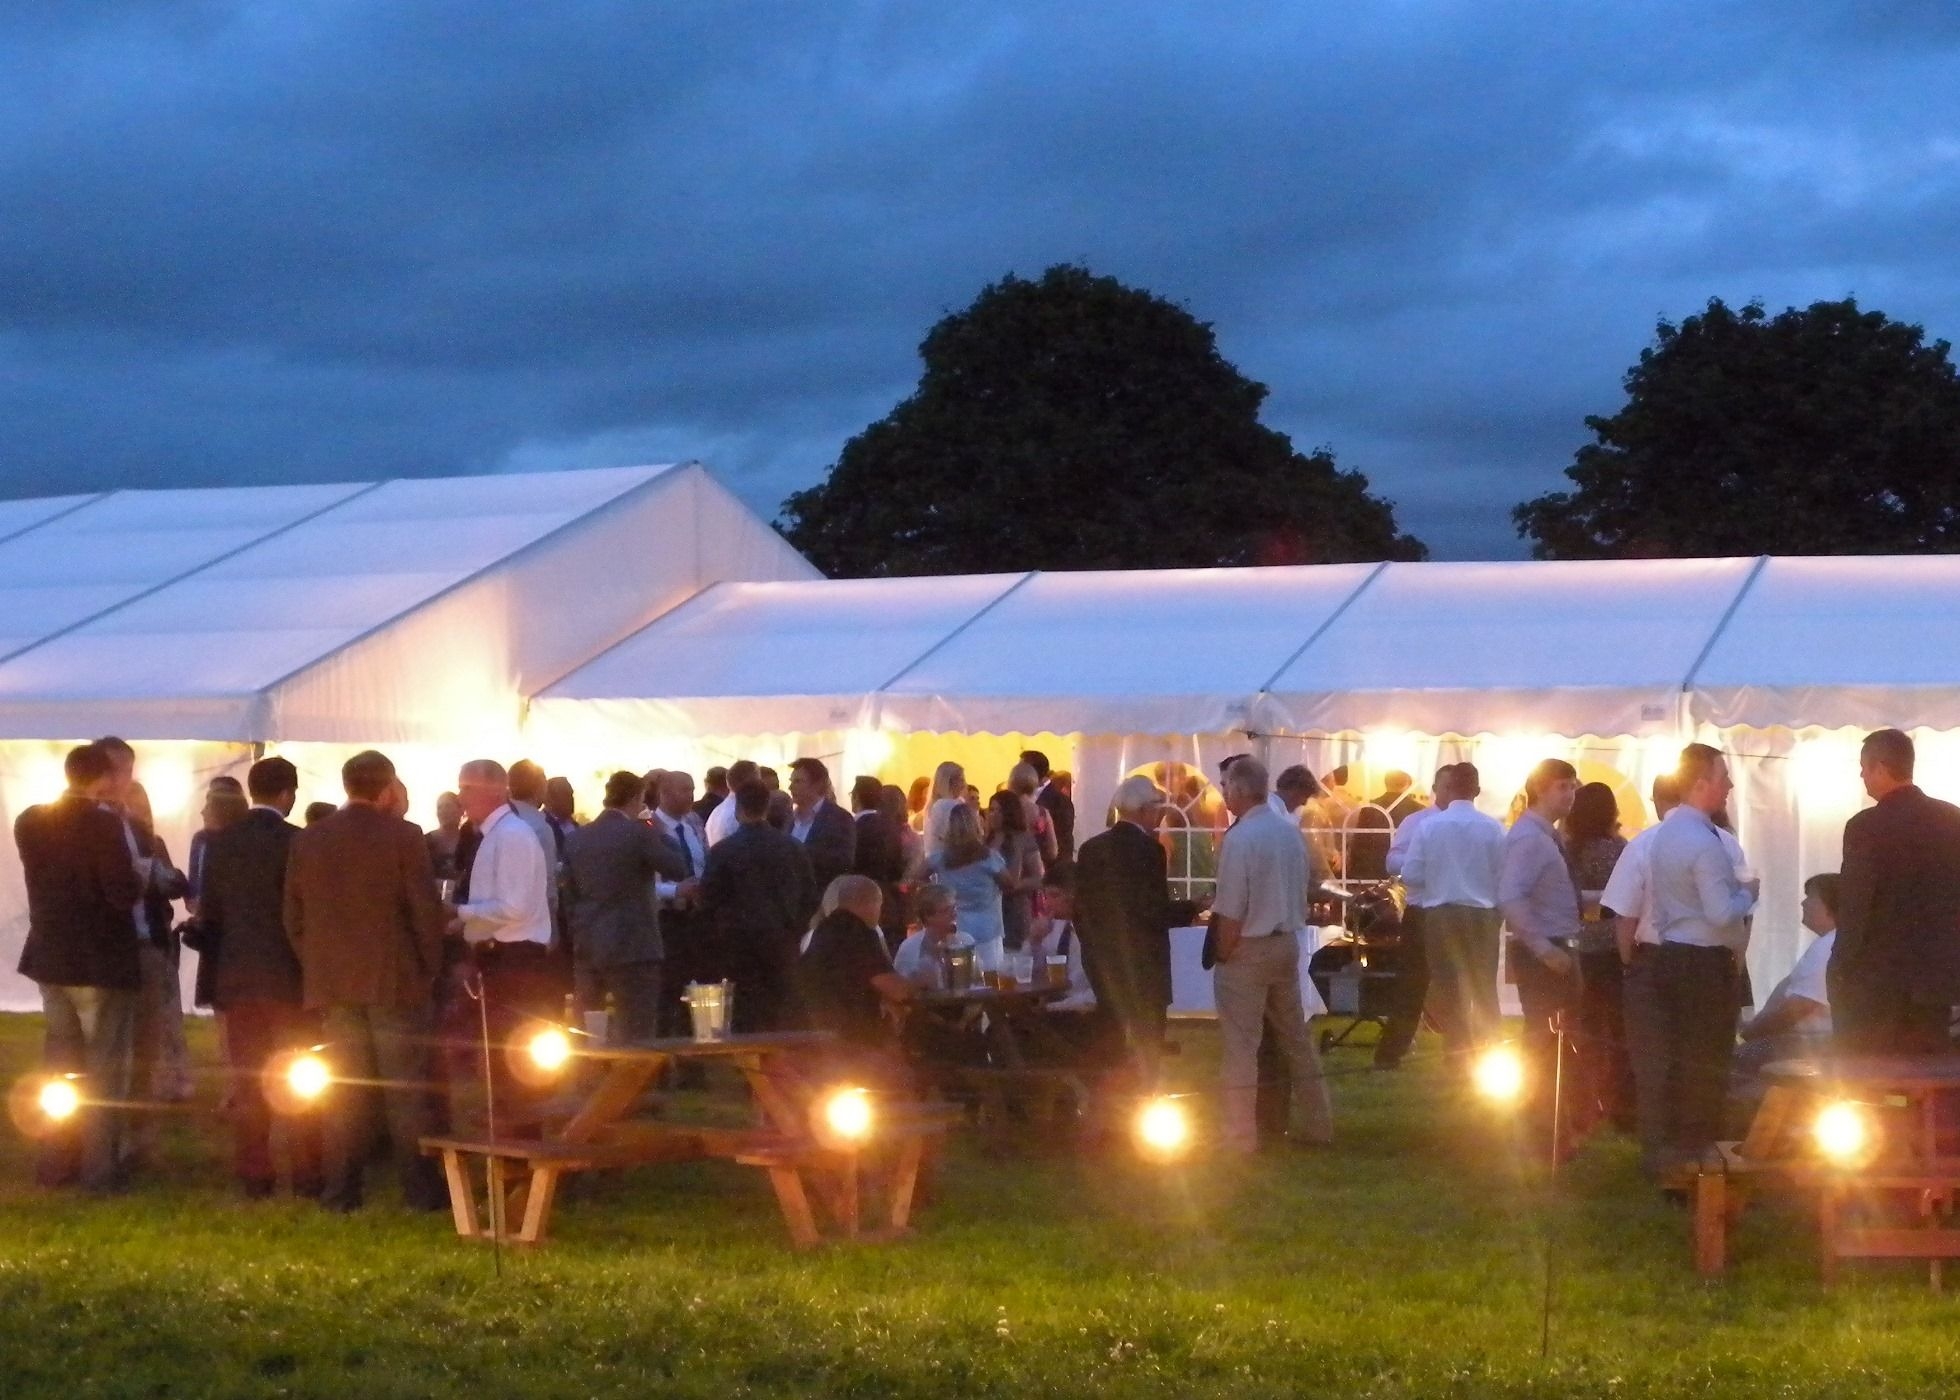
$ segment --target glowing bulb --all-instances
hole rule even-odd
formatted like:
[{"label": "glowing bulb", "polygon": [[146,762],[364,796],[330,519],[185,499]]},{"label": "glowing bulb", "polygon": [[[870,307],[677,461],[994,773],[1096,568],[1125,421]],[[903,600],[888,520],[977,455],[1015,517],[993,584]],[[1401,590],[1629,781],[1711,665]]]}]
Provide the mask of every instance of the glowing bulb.
[{"label": "glowing bulb", "polygon": [[288,1063],[285,1076],[287,1085],[294,1097],[301,1102],[310,1102],[322,1096],[331,1085],[332,1077],[330,1068],[324,1059],[317,1055],[308,1053],[296,1056]]},{"label": "glowing bulb", "polygon": [[862,1088],[842,1088],[829,1096],[822,1107],[825,1125],[831,1135],[844,1142],[859,1142],[869,1136],[873,1120],[873,1110],[869,1096]]},{"label": "glowing bulb", "polygon": [[74,1116],[79,1109],[81,1102],[80,1095],[73,1082],[67,1079],[51,1079],[42,1085],[36,1098],[42,1114],[51,1122],[63,1122]]},{"label": "glowing bulb", "polygon": [[528,1051],[532,1061],[539,1069],[549,1072],[556,1072],[572,1059],[573,1048],[570,1038],[563,1029],[553,1026],[538,1032],[529,1042]]},{"label": "glowing bulb", "polygon": [[1510,1045],[1497,1045],[1484,1050],[1476,1059],[1472,1073],[1473,1084],[1479,1095],[1494,1102],[1507,1103],[1516,1100],[1523,1092],[1525,1077],[1523,1061],[1518,1052]]},{"label": "glowing bulb", "polygon": [[1870,1129],[1864,1112],[1858,1104],[1840,1101],[1827,1106],[1818,1116],[1813,1126],[1814,1139],[1818,1147],[1827,1157],[1839,1162],[1849,1161],[1862,1155],[1870,1141]]},{"label": "glowing bulb", "polygon": [[1189,1145],[1191,1134],[1189,1117],[1182,1105],[1170,1099],[1158,1098],[1147,1103],[1138,1114],[1136,1130],[1139,1141],[1151,1152],[1162,1155],[1175,1155]]}]

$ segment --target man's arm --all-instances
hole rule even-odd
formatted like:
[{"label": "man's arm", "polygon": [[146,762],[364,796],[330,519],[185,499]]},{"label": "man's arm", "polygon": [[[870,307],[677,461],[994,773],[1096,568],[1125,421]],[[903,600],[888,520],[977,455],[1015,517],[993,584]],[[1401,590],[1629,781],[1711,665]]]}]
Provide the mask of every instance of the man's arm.
[{"label": "man's arm", "polygon": [[[403,881],[402,897],[409,916],[419,961],[425,974],[433,980],[442,969],[445,926],[442,906],[437,896],[434,869],[427,843],[419,831],[405,824],[401,837]],[[537,855],[541,865],[544,857],[540,848]]]},{"label": "man's arm", "polygon": [[1742,919],[1754,906],[1754,893],[1736,879],[1733,864],[1726,850],[1718,843],[1710,843],[1695,855],[1691,869],[1703,918],[1712,925],[1719,927]]},{"label": "man's arm", "polygon": [[1876,891],[1875,849],[1865,812],[1849,819],[1844,828],[1837,924],[1838,935],[1833,949],[1834,961],[1849,951],[1862,954],[1869,936]]},{"label": "man's arm", "polygon": [[93,847],[90,856],[98,887],[106,902],[120,908],[132,908],[144,895],[144,882],[135,872],[120,820],[107,813],[101,813],[105,820],[89,823]]},{"label": "man's arm", "polygon": [[1250,893],[1247,873],[1237,845],[1230,838],[1221,844],[1214,901],[1211,912],[1211,927],[1214,933],[1217,961],[1228,962],[1242,940],[1244,918],[1249,909]]},{"label": "man's arm", "polygon": [[[674,840],[648,826],[639,826],[639,839],[643,866],[649,878],[659,879],[663,885],[668,881],[678,882],[689,873],[685,856]],[[668,886],[663,897],[671,897],[674,888]]]},{"label": "man's arm", "polygon": [[303,882],[302,871],[301,842],[296,839],[289,852],[282,893],[282,922],[287,939],[296,956],[303,956],[304,929],[304,900],[301,892]]},{"label": "man's arm", "polygon": [[1386,866],[1389,875],[1399,875],[1405,890],[1420,891],[1429,865],[1429,856],[1423,836],[1430,822],[1418,823],[1407,823],[1397,831],[1391,843]]}]

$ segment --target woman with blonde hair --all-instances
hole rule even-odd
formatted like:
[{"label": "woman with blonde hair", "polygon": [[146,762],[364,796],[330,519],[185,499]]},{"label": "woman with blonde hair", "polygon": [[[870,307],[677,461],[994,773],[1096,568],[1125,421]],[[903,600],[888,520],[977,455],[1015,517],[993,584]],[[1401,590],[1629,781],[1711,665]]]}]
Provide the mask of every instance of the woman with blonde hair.
[{"label": "woman with blonde hair", "polygon": [[967,783],[963,765],[948,760],[938,765],[933,778],[931,792],[932,801],[927,811],[924,833],[924,850],[928,858],[938,854],[945,843],[948,815],[953,809],[964,805]]}]

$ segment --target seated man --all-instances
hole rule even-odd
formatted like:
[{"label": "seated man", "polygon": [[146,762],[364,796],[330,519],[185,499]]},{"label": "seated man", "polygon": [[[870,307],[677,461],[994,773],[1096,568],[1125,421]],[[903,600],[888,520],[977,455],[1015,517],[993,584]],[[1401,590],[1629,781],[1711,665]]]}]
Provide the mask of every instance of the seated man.
[{"label": "seated man", "polygon": [[1764,1066],[1778,1060],[1815,1056],[1827,1052],[1833,1027],[1825,979],[1836,939],[1836,908],[1841,880],[1837,873],[1812,875],[1805,883],[1801,925],[1818,936],[1789,973],[1773,990],[1758,1013],[1743,1027],[1735,1061],[1736,1095],[1750,1101],[1761,1098],[1762,1087],[1754,1078]]},{"label": "seated man", "polygon": [[915,892],[914,903],[919,926],[903,940],[893,957],[894,971],[921,991],[945,990],[941,957],[947,949],[974,945],[957,929],[955,902],[952,891],[944,885],[926,884]]},{"label": "seated man", "polygon": [[798,964],[799,988],[813,1028],[837,1035],[843,1056],[865,1072],[881,1078],[896,1039],[885,1009],[904,1005],[916,995],[913,985],[894,971],[878,928],[883,895],[875,881],[863,876],[847,874],[835,877],[825,892],[821,916],[804,945]]},{"label": "seated man", "polygon": [[1099,1008],[1083,963],[1081,942],[1074,929],[1074,869],[1068,866],[1048,873],[1043,882],[1044,913],[1033,921],[1024,951],[1033,956],[1037,979],[1042,976],[1049,958],[1065,958],[1068,995],[1047,1005],[1041,1026],[1053,1035],[1042,1037],[1026,1047],[1031,1058],[1043,1063],[1073,1067],[1110,1068],[1122,1063],[1124,1046],[1120,1026]]}]

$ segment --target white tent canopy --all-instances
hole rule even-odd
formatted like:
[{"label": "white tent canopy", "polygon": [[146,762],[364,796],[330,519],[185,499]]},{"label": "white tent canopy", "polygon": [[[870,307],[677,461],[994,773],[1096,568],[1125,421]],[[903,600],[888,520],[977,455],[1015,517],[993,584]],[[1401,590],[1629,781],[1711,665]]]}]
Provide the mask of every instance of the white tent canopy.
[{"label": "white tent canopy", "polygon": [[113,493],[67,510],[0,542],[0,738],[67,738],[110,730],[135,738],[252,741],[402,742],[515,732],[522,698],[720,577],[808,577],[815,571],[696,465],[336,485]]},{"label": "white tent canopy", "polygon": [[1766,558],[1692,680],[1694,718],[1718,726],[1960,729],[1960,556]]},{"label": "white tent canopy", "polygon": [[1678,724],[1682,687],[1751,571],[1751,560],[1387,564],[1268,687],[1261,728],[1299,732],[1332,732],[1386,726],[1434,734],[1502,733],[1523,723],[1559,734],[1638,734]]}]

